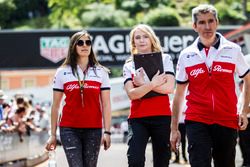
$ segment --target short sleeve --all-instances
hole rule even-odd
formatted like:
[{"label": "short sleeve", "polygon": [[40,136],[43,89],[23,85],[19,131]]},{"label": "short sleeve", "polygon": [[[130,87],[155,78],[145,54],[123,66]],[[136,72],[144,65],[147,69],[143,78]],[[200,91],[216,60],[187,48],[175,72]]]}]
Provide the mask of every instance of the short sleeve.
[{"label": "short sleeve", "polygon": [[184,56],[185,55],[180,55],[177,63],[176,72],[176,79],[177,83],[184,83],[188,81],[188,76],[185,69],[184,58],[183,60]]},{"label": "short sleeve", "polygon": [[64,74],[63,70],[64,72],[63,68],[58,68],[55,74],[53,81],[53,90],[62,91],[64,90],[63,86],[64,84],[62,79],[63,77],[63,72]]},{"label": "short sleeve", "polygon": [[166,74],[170,74],[174,75],[174,70],[172,58],[171,56],[167,54],[163,54],[163,61],[164,71]]},{"label": "short sleeve", "polygon": [[132,80],[133,76],[132,78],[132,61],[129,62],[124,64],[123,69],[123,73],[124,83],[124,85],[127,81]]},{"label": "short sleeve", "polygon": [[110,81],[108,72],[103,68],[102,69],[102,77],[101,90],[102,90],[110,89],[111,85],[110,87]]},{"label": "short sleeve", "polygon": [[243,78],[249,71],[249,66],[244,58],[244,56],[241,51],[240,51],[237,57],[236,66],[236,73],[240,76],[238,77]]}]

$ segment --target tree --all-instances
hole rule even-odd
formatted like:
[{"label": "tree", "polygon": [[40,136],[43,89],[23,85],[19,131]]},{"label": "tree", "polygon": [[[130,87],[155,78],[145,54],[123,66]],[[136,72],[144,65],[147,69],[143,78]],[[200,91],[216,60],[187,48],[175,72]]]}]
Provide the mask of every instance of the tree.
[{"label": "tree", "polygon": [[10,19],[11,15],[14,11],[16,8],[15,3],[14,5],[13,0],[1,0],[0,3],[0,29],[4,28],[6,27],[8,22]]},{"label": "tree", "polygon": [[89,9],[89,10],[83,13],[81,17],[81,21],[83,26],[102,27],[120,27],[129,26],[129,22],[130,20],[128,12],[121,10],[116,10],[114,7],[114,5],[110,4],[109,5],[93,3],[94,4],[88,5],[89,6],[85,9]]},{"label": "tree", "polygon": [[209,0],[210,4],[215,4],[215,0]]},{"label": "tree", "polygon": [[242,5],[243,15],[247,17],[247,0],[242,0]]},{"label": "tree", "polygon": [[78,18],[80,17],[80,12],[81,14],[83,10],[84,11],[85,6],[92,2],[95,2],[95,0],[84,0],[86,1],[78,0],[73,0],[75,1],[69,0],[49,0],[48,5],[51,9],[52,11],[49,17],[50,21],[55,25],[55,28],[68,28],[69,26],[68,22],[69,22],[70,19],[74,21],[74,22],[78,22]]}]

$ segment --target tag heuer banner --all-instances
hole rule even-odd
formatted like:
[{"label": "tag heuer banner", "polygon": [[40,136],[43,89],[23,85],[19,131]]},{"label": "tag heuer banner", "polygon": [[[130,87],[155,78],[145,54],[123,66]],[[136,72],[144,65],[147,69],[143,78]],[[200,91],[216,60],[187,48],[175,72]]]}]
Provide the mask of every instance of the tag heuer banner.
[{"label": "tag heuer banner", "polygon": [[[61,65],[64,59],[67,55],[70,38],[76,31],[68,30],[43,30],[21,31],[0,30],[0,69],[30,68],[56,68]],[[109,67],[116,66],[122,66],[127,58],[130,56],[129,35],[130,29],[107,28],[101,29],[89,29],[88,31],[92,36],[92,46],[98,57],[97,57],[101,64]],[[174,64],[176,63],[180,52],[182,50],[194,41],[197,35],[191,28],[187,29],[177,27],[156,28],[154,29],[162,44],[164,51],[172,56]],[[235,29],[237,27],[227,27],[229,28],[218,29],[222,34]]]}]

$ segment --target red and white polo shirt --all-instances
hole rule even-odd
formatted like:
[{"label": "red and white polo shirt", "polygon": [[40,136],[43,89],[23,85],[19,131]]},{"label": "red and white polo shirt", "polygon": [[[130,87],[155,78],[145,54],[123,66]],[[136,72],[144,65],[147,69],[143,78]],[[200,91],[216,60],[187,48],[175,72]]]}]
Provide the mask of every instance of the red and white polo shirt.
[{"label": "red and white polo shirt", "polygon": [[210,124],[217,124],[228,127],[238,129],[237,114],[237,98],[235,90],[235,85],[234,74],[237,73],[242,78],[250,71],[245,61],[240,47],[224,38],[221,34],[216,34],[219,39],[215,45],[209,48],[209,52],[204,48],[200,47],[199,38],[191,45],[182,51],[180,54],[177,66],[176,79],[178,84],[189,82],[187,95],[186,97],[187,101],[186,120],[190,120]]},{"label": "red and white polo shirt", "polygon": [[[162,96],[156,96],[148,98],[144,98],[131,101],[131,105],[129,118],[137,118],[153,116],[170,116],[171,114],[169,99],[168,95],[164,95]],[[127,81],[129,81],[133,80],[135,73],[135,68],[134,63],[135,62],[131,61],[124,64],[123,71],[124,83],[125,85]],[[173,63],[170,55],[165,54],[164,53],[162,57],[163,59],[163,65],[165,73],[168,74],[174,75]]]},{"label": "red and white polo shirt", "polygon": [[102,113],[100,101],[100,92],[104,90],[110,90],[110,84],[109,79],[108,72],[101,67],[96,65],[96,68],[91,67],[90,66],[86,72],[85,80],[84,78],[84,74],[78,65],[77,68],[78,72],[81,82],[84,79],[84,87],[83,92],[84,108],[82,104],[82,100],[80,92],[80,88],[77,76],[73,76],[72,70],[70,66],[67,66],[58,68],[54,78],[53,91],[60,91],[64,92],[65,96],[65,102],[63,107],[61,120],[59,125],[63,127],[86,128],[102,128]]}]

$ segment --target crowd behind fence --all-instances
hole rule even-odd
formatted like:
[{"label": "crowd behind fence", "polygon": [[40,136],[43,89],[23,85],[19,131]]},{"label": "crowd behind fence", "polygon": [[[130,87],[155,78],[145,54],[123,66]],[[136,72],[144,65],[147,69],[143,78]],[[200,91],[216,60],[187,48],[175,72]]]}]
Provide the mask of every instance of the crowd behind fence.
[{"label": "crowd behind fence", "polygon": [[[9,99],[4,94],[0,89],[0,153],[0,166],[5,166],[6,163],[15,161],[24,161],[26,166],[31,166],[35,163],[34,159],[36,159],[40,157],[44,157],[45,153],[44,147],[45,143],[48,138],[49,124],[49,119],[48,112],[46,107],[39,104],[33,104],[33,100],[31,96],[29,97],[23,94],[16,94],[13,98]],[[31,163],[30,165],[26,163]]]}]

